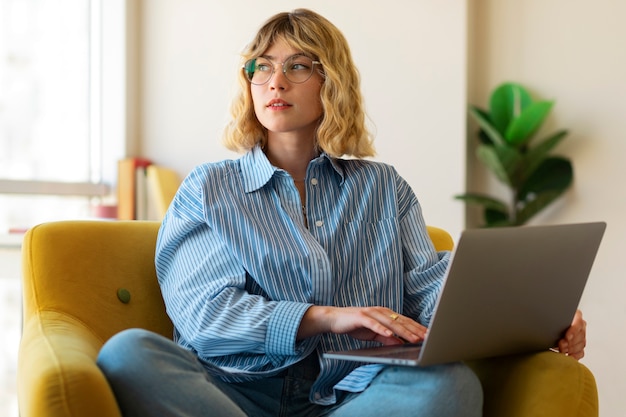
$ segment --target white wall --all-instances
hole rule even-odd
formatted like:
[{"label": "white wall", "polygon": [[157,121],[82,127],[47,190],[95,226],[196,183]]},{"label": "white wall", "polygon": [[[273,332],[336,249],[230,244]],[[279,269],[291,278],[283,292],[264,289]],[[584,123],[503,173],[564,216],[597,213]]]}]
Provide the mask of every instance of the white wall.
[{"label": "white wall", "polygon": [[142,2],[141,42],[142,46],[140,141],[143,155],[185,174],[196,164],[235,156],[221,145],[220,136],[228,115],[228,109],[240,63],[238,54],[263,22],[274,13],[300,7],[308,7],[326,16],[341,29],[351,44],[354,58],[361,73],[367,111],[375,126],[378,160],[393,164],[412,186],[421,200],[427,223],[447,228],[455,236],[462,230],[464,207],[451,197],[463,191],[465,182],[465,67],[466,17],[465,0],[396,0],[383,7],[379,1],[345,2],[326,0],[293,2],[288,0],[261,2],[242,0],[222,2],[195,0],[160,0]]},{"label": "white wall", "polygon": [[570,134],[555,152],[571,158],[576,176],[572,189],[534,223],[555,223],[606,220],[608,227],[581,304],[588,326],[588,341],[587,354],[583,361],[595,374],[599,388],[601,417],[623,417],[626,411],[626,362],[623,351],[626,340],[626,304],[623,299],[626,292],[624,244],[626,233],[626,198],[623,180],[626,176],[626,47],[626,26],[622,23],[626,13],[626,2],[619,0],[576,1],[566,0],[528,0],[520,1],[479,0],[472,2],[470,17],[469,99],[473,104],[486,105],[489,92],[500,82],[511,80],[524,84],[539,97],[556,100],[550,120],[551,129],[569,128]]}]

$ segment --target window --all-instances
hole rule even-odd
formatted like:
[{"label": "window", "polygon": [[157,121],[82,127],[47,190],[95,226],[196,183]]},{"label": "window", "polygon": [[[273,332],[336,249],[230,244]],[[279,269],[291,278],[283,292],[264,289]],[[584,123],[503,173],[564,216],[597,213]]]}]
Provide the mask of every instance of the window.
[{"label": "window", "polygon": [[[109,199],[116,160],[123,156],[125,138],[119,134],[102,142],[104,118],[113,126],[124,124],[124,109],[124,77],[108,76],[106,71],[113,72],[124,66],[125,10],[123,0],[0,0],[0,234],[12,228],[26,228],[41,221],[90,217],[90,205]],[[117,111],[109,117],[104,102],[112,102]]]}]

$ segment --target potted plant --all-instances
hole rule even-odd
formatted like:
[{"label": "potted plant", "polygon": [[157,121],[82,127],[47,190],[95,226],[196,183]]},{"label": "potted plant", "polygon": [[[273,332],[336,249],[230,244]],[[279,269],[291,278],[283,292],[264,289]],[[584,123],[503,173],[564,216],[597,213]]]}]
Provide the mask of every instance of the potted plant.
[{"label": "potted plant", "polygon": [[533,101],[527,90],[517,83],[503,83],[491,93],[488,111],[470,104],[469,112],[480,128],[478,134],[479,145],[476,150],[477,157],[510,191],[510,198],[506,201],[485,194],[471,192],[454,197],[469,204],[475,204],[483,208],[484,226],[489,227],[522,225],[560,196],[573,182],[573,170],[571,162],[567,158],[550,155],[550,151],[562,141],[567,134],[567,130],[559,130],[539,140],[534,138],[553,106],[554,101]]}]

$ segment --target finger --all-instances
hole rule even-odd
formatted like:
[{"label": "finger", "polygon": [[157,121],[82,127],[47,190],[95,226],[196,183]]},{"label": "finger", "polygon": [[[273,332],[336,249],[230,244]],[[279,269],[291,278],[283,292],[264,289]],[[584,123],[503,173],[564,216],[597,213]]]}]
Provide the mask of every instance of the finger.
[{"label": "finger", "polygon": [[583,322],[578,324],[573,324],[566,332],[564,336],[565,339],[570,341],[576,339],[581,339],[585,338],[586,330],[586,324],[587,323]]},{"label": "finger", "polygon": [[582,359],[585,355],[584,351],[584,347],[570,347],[568,350],[567,355],[578,360]]},{"label": "finger", "polygon": [[569,352],[576,352],[584,350],[586,346],[586,341],[582,340],[574,343],[569,342],[568,347]]},{"label": "finger", "polygon": [[574,325],[576,323],[580,323],[584,322],[583,317],[582,311],[578,309],[579,310],[576,310],[572,324]]},{"label": "finger", "polygon": [[584,350],[586,346],[585,339],[574,343],[570,343],[565,340],[561,340],[559,343],[558,350],[562,353],[577,359],[581,359],[584,355]]},{"label": "finger", "polygon": [[574,344],[584,342],[586,338],[586,329],[587,323],[582,317],[582,312],[579,310],[577,310],[571,325],[567,330],[564,336],[564,340],[569,344]]},{"label": "finger", "polygon": [[408,342],[415,343],[424,339],[427,329],[427,328],[416,322],[412,319],[394,312],[392,312],[383,318],[384,321],[396,336]]},{"label": "finger", "polygon": [[571,324],[568,330],[568,332],[570,331],[574,333],[579,332],[585,332],[587,323],[586,322],[583,318],[581,310],[577,310],[575,314]]},{"label": "finger", "polygon": [[568,356],[569,356],[577,360],[578,360],[582,359],[585,355],[584,350],[581,350],[581,351],[568,354]]},{"label": "finger", "polygon": [[376,341],[384,345],[398,345],[406,343],[406,341],[402,339],[395,336],[387,337],[378,335],[373,339]]}]

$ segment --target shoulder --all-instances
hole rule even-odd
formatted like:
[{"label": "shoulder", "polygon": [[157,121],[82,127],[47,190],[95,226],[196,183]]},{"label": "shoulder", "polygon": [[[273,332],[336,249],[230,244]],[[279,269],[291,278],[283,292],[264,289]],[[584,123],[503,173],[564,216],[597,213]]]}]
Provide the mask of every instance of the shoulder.
[{"label": "shoulder", "polygon": [[376,161],[361,159],[336,159],[336,165],[340,166],[345,175],[345,179],[348,180],[351,178],[363,178],[376,181],[386,181],[396,182],[401,179],[396,169],[392,165],[385,163]]},{"label": "shoulder", "polygon": [[219,180],[234,174],[240,172],[240,160],[229,160],[231,159],[214,162],[206,162],[199,165],[195,166],[187,178],[200,179],[206,181],[215,180]]},{"label": "shoulder", "polygon": [[208,190],[215,189],[215,187],[221,187],[239,177],[237,174],[241,172],[239,160],[224,160],[216,162],[208,162],[195,166],[183,181],[180,188],[189,192],[199,192],[204,193]]},{"label": "shoulder", "polygon": [[204,210],[201,208],[211,201],[218,199],[220,194],[229,193],[228,190],[239,189],[238,183],[240,183],[239,176],[235,174],[241,171],[238,160],[223,160],[223,161],[203,163],[194,167],[190,173],[184,178],[175,197],[173,206],[177,209],[183,211],[191,209],[195,212],[199,213]]},{"label": "shoulder", "polygon": [[337,162],[344,173],[344,181],[351,189],[362,190],[369,188],[377,190],[376,192],[380,194],[384,194],[397,201],[401,211],[403,211],[418,203],[417,198],[408,182],[401,176],[393,165],[386,163],[361,159],[342,159]]}]

